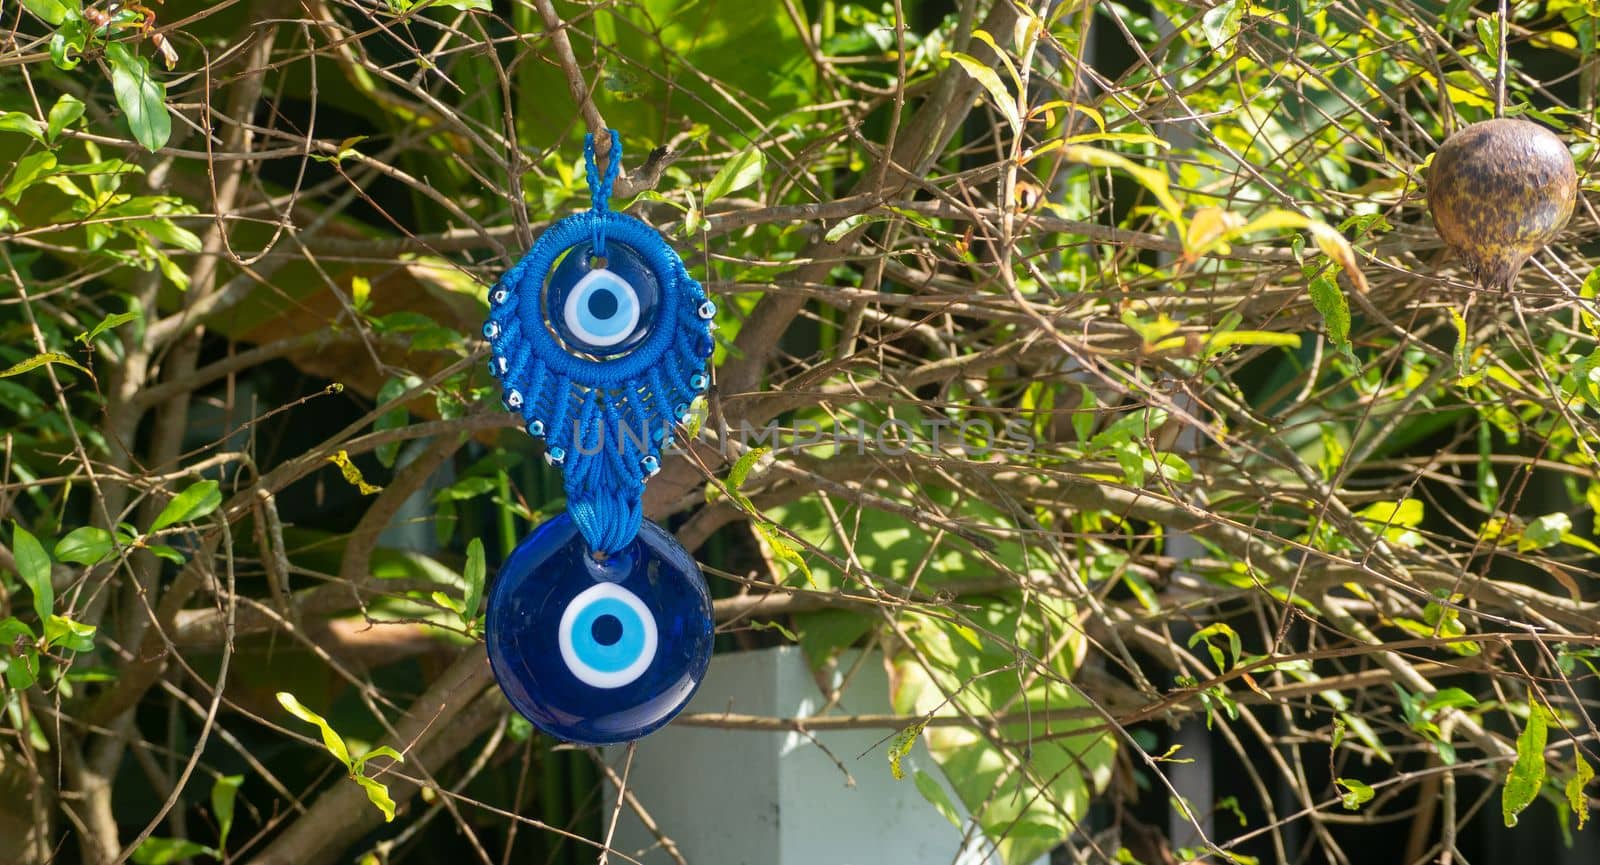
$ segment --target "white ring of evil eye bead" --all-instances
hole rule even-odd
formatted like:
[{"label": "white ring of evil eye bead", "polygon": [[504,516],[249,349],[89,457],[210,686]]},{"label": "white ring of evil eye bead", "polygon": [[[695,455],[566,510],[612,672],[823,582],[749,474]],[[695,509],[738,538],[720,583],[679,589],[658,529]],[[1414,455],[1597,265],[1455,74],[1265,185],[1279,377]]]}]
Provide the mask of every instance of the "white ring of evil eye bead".
[{"label": "white ring of evil eye bead", "polygon": [[709,387],[709,377],[702,373],[698,373],[691,376],[689,380],[689,384],[692,389],[698,392],[703,392]]},{"label": "white ring of evil eye bead", "polygon": [[506,405],[512,409],[519,409],[523,404],[523,397],[518,389],[511,389],[506,397]]},{"label": "white ring of evil eye bead", "polygon": [[555,466],[561,465],[564,460],[565,453],[562,448],[553,446],[548,449],[545,454],[545,458],[548,464]]},{"label": "white ring of evil eye bead", "polygon": [[640,466],[645,473],[646,478],[652,477],[659,473],[660,469],[659,461],[657,457],[651,455],[647,455],[641,459]]},{"label": "white ring of evil eye bead", "polygon": [[545,425],[541,420],[535,419],[528,422],[526,426],[528,434],[534,437],[543,437],[545,433]]},{"label": "white ring of evil eye bead", "polygon": [[495,340],[500,334],[500,327],[496,321],[487,321],[483,327],[482,332],[486,340]]},{"label": "white ring of evil eye bead", "polygon": [[502,304],[509,298],[509,294],[508,290],[502,288],[494,291],[491,296],[492,302],[497,305]]},{"label": "white ring of evil eye bead", "polygon": [[708,299],[698,307],[697,313],[700,318],[705,320],[709,320],[715,317],[717,310],[716,304]]}]

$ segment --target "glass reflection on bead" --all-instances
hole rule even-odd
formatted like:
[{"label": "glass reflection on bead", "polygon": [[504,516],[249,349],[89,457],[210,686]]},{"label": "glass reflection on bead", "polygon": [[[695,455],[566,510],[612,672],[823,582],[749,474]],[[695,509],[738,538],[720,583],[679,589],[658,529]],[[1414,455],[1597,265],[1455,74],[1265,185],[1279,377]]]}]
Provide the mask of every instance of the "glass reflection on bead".
[{"label": "glass reflection on bead", "polygon": [[601,357],[615,357],[628,353],[651,333],[659,297],[659,287],[654,274],[641,256],[628,246],[613,241],[607,243],[602,267],[590,242],[578,243],[566,252],[555,268],[544,291],[542,311],[545,320],[569,351]]},{"label": "glass reflection on bead", "polygon": [[635,540],[624,550],[601,561],[593,557],[571,517],[564,513],[543,524],[517,547],[501,568],[490,593],[486,631],[488,651],[495,677],[515,708],[539,728],[560,739],[581,744],[612,744],[640,738],[665,724],[685,706],[705,675],[712,648],[712,605],[698,566],[678,542],[653,522],[644,521]]}]

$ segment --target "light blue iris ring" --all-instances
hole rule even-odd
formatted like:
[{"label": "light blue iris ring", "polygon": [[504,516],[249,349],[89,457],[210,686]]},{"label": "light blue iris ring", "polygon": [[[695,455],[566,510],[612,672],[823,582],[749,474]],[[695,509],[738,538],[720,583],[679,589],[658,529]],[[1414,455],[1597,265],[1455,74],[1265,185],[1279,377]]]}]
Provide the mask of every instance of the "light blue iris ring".
[{"label": "light blue iris ring", "polygon": [[605,689],[620,688],[636,680],[648,669],[656,654],[658,641],[657,627],[647,606],[633,593],[615,583],[597,583],[574,597],[563,612],[558,629],[558,641],[563,660],[572,674],[581,681],[593,687]]},{"label": "light blue iris ring", "polygon": [[581,342],[598,347],[611,347],[633,336],[641,316],[640,299],[629,282],[602,266],[589,271],[568,294],[564,303],[563,316],[566,326]]}]

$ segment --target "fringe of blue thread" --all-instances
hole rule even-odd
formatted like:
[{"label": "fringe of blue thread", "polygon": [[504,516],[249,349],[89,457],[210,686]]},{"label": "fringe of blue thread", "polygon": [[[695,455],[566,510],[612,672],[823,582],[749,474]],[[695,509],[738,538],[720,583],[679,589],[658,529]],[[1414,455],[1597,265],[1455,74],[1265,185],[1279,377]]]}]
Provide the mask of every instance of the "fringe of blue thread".
[{"label": "fringe of blue thread", "polygon": [[[619,552],[635,539],[642,517],[641,499],[647,478],[659,465],[661,448],[672,425],[686,420],[689,407],[706,386],[705,365],[713,347],[709,304],[703,290],[661,235],[638,219],[612,211],[608,203],[623,152],[618,134],[612,129],[608,165],[602,176],[597,169],[592,134],[585,141],[586,173],[591,192],[591,210],[562,219],[547,229],[523,258],[490,290],[491,310],[485,329],[493,351],[489,369],[501,380],[506,406],[520,413],[529,431],[545,440],[547,457],[562,467],[569,512],[592,550],[607,554]],[[568,352],[545,324],[543,286],[561,252],[590,239],[598,256],[611,241],[635,250],[655,275],[660,289],[654,325],[646,340],[627,355],[604,361]]]}]

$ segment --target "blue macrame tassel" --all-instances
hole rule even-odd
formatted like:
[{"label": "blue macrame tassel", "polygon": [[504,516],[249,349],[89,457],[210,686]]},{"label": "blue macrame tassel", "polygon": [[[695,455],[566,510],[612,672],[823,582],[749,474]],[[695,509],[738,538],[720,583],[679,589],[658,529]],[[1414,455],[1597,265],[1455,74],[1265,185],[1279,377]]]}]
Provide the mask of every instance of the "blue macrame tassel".
[{"label": "blue macrame tassel", "polygon": [[[711,323],[715,308],[679,258],[656,231],[637,219],[608,208],[622,153],[620,137],[612,130],[608,164],[603,176],[596,167],[593,135],[585,136],[586,173],[591,190],[591,210],[559,220],[540,236],[531,250],[490,290],[491,310],[485,332],[494,354],[489,368],[502,382],[505,405],[521,414],[529,431],[545,440],[547,458],[562,467],[569,512],[594,551],[609,554],[624,548],[637,534],[642,515],[640,501],[646,479],[659,466],[663,432],[682,420],[678,413],[704,389],[706,361],[713,350]],[[642,262],[659,290],[648,332],[634,348],[619,356],[601,357],[562,342],[547,304],[545,281],[568,250],[601,258],[625,251]]]}]

